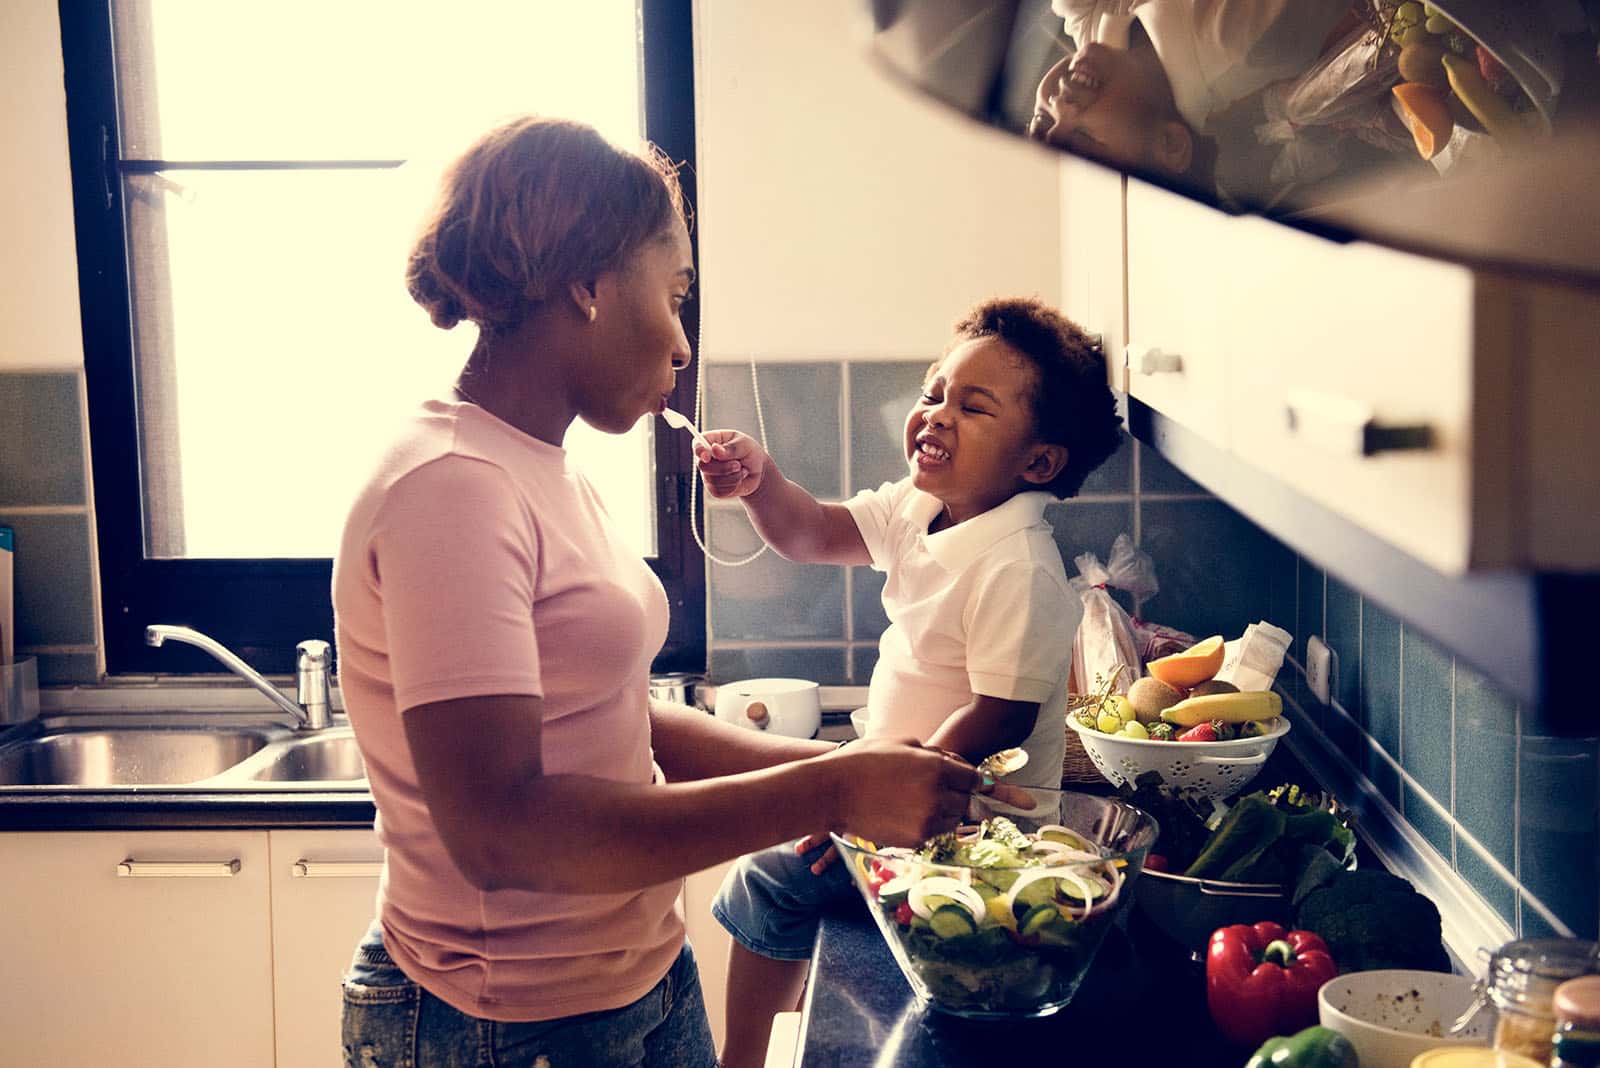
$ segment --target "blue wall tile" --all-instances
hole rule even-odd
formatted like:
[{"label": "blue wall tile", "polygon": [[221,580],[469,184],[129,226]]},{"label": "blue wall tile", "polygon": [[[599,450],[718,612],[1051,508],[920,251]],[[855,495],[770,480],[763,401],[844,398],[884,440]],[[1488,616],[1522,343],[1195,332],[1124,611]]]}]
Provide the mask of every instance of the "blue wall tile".
[{"label": "blue wall tile", "polygon": [[1161,591],[1143,607],[1144,618],[1187,631],[1198,639],[1214,634],[1237,638],[1248,624],[1266,617],[1269,573],[1266,535],[1229,507],[1213,499],[1187,501],[1144,501],[1141,505],[1141,547],[1153,558]]},{"label": "blue wall tile", "polygon": [[907,415],[918,396],[929,361],[898,361],[886,363],[855,363],[848,366],[850,389],[850,484],[845,491],[849,494],[903,478],[909,471],[904,451],[903,432]]},{"label": "blue wall tile", "polygon": [[844,649],[823,647],[741,648],[713,646],[710,656],[710,678],[717,682],[769,677],[790,677],[808,679],[826,685],[842,685],[848,682]]},{"label": "blue wall tile", "polygon": [[7,514],[0,509],[0,524],[12,527],[15,532],[15,607],[16,645],[89,645],[95,641],[95,623],[91,537],[87,514]]},{"label": "blue wall tile", "polygon": [[886,580],[886,575],[871,568],[858,566],[850,568],[851,584],[852,625],[849,637],[855,640],[876,640],[888,626],[888,621],[882,605],[882,593]]},{"label": "blue wall tile", "polygon": [[1370,735],[1392,756],[1400,756],[1400,624],[1395,618],[1368,600],[1362,603],[1361,642],[1362,663],[1361,684],[1363,714],[1362,721]]},{"label": "blue wall tile", "polygon": [[1515,831],[1517,719],[1515,703],[1488,683],[1481,675],[1457,659],[1454,680],[1455,724],[1455,818],[1487,851],[1509,871],[1515,871]]},{"label": "blue wall tile", "polygon": [[1600,779],[1600,743],[1593,739],[1563,739],[1524,734],[1521,740],[1519,776],[1519,880],[1580,937],[1595,939],[1600,915]]},{"label": "blue wall tile", "polygon": [[1466,881],[1501,919],[1515,932],[1517,921],[1517,904],[1518,896],[1516,888],[1495,873],[1470,846],[1458,838],[1456,854],[1456,869]]},{"label": "blue wall tile", "polygon": [[1092,552],[1103,566],[1107,563],[1112,545],[1118,535],[1124,533],[1133,534],[1133,501],[1090,501],[1070,499],[1048,505],[1044,517],[1050,525],[1068,577],[1073,578],[1079,573],[1074,558],[1083,553]]},{"label": "blue wall tile", "polygon": [[1327,575],[1325,590],[1326,641],[1335,654],[1336,662],[1331,691],[1333,699],[1345,709],[1358,723],[1362,722],[1360,679],[1361,663],[1361,603],[1360,596],[1333,576]]},{"label": "blue wall tile", "polygon": [[[1291,652],[1303,666],[1306,661],[1307,640],[1314,634],[1327,643],[1323,617],[1323,597],[1324,573],[1304,559],[1297,559],[1297,588],[1296,633]],[[1293,681],[1294,691],[1302,706],[1319,726],[1325,724],[1325,709],[1320,701],[1313,695],[1301,676],[1296,674]]]},{"label": "blue wall tile", "polygon": [[1417,829],[1447,864],[1452,860],[1452,826],[1448,818],[1440,813],[1414,787],[1401,783],[1402,813],[1410,824]]},{"label": "blue wall tile", "polygon": [[1408,628],[1402,628],[1403,658],[1401,702],[1401,755],[1404,768],[1429,794],[1449,808],[1452,758],[1452,703],[1451,658],[1421,634]]},{"label": "blue wall tile", "polygon": [[0,452],[0,506],[82,506],[87,500],[84,473],[83,425],[79,402],[78,372],[0,372],[0,435],[4,435]]},{"label": "blue wall tile", "polygon": [[33,654],[38,661],[38,681],[43,685],[93,684],[100,680],[98,654],[94,652],[43,652]]},{"label": "blue wall tile", "polygon": [[[783,474],[822,499],[838,499],[842,494],[840,455],[844,446],[841,427],[840,388],[842,368],[839,363],[766,363],[759,367],[761,407],[768,435],[767,446]],[[748,364],[711,364],[705,370],[706,394],[703,428],[737,429],[760,441],[760,436]]]},{"label": "blue wall tile", "polygon": [[[750,564],[737,567],[709,565],[708,582],[713,648],[716,640],[790,639],[844,639],[844,570],[838,566],[796,564],[769,551]],[[712,507],[708,513],[709,544],[719,556],[741,558],[761,544],[741,507]]]},{"label": "blue wall tile", "polygon": [[1120,434],[1121,442],[1115,452],[1104,462],[1087,476],[1079,491],[1079,495],[1131,494],[1134,490],[1133,479],[1133,454],[1136,442],[1124,429]]},{"label": "blue wall tile", "polygon": [[1206,490],[1181,472],[1157,452],[1142,443],[1137,443],[1140,490],[1147,493],[1186,493],[1205,494]]}]

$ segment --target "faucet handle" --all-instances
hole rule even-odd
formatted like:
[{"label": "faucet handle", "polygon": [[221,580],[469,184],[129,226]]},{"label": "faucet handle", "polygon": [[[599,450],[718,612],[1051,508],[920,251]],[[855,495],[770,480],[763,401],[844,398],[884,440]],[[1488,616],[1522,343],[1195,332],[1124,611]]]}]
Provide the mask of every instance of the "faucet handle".
[{"label": "faucet handle", "polygon": [[313,639],[300,642],[297,646],[297,701],[306,714],[306,729],[321,729],[328,725],[331,713],[330,692],[330,673],[332,661],[332,648],[327,641]]}]

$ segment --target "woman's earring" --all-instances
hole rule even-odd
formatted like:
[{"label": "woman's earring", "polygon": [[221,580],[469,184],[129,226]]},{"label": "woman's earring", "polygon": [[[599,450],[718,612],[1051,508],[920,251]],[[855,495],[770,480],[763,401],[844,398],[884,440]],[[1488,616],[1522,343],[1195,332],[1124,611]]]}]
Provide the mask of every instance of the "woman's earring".
[{"label": "woman's earring", "polygon": [[588,320],[592,323],[596,321],[597,317],[597,307],[592,304],[587,309]]}]

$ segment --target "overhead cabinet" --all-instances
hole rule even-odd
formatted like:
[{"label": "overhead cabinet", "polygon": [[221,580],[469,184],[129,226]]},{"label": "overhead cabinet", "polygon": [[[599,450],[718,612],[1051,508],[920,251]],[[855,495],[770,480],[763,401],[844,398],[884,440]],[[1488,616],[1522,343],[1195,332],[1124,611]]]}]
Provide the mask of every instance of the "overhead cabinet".
[{"label": "overhead cabinet", "polygon": [[1126,197],[1127,343],[1125,353],[1130,396],[1222,451],[1236,464],[1269,477],[1446,576],[1493,570],[1600,571],[1600,482],[1591,467],[1600,450],[1600,425],[1584,403],[1600,391],[1600,360],[1595,352],[1600,300],[1589,291],[1459,266],[1360,243],[1342,244],[1255,217],[1237,218],[1133,179]]}]

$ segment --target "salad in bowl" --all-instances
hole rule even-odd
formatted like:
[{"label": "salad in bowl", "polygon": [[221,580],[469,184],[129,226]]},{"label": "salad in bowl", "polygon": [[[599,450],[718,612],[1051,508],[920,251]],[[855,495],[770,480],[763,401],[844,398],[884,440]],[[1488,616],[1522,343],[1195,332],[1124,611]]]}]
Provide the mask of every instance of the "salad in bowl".
[{"label": "salad in bowl", "polygon": [[852,837],[833,835],[840,855],[913,991],[935,1009],[967,1018],[1044,1017],[1072,1000],[1107,931],[1132,900],[1131,887],[1159,830],[1153,817],[1117,799],[1047,789],[1006,786],[1004,802],[986,794],[973,794],[967,822],[955,831],[931,839],[919,849],[884,847]]}]

